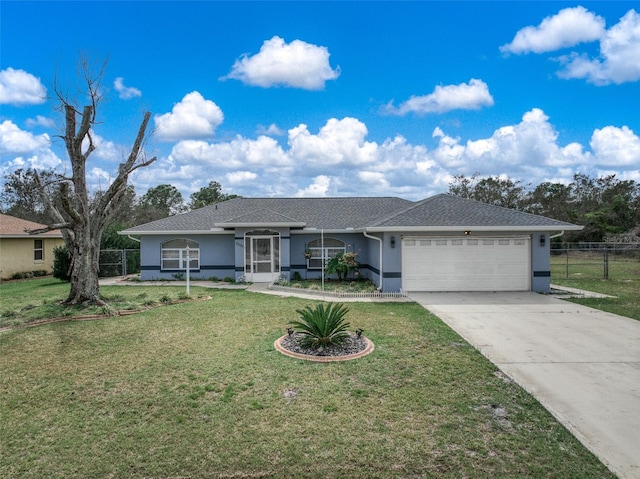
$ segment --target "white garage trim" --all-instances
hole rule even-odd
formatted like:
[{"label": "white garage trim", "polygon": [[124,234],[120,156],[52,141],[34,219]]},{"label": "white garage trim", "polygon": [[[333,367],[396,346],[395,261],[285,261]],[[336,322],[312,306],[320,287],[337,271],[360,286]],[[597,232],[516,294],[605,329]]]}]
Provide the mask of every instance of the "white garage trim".
[{"label": "white garage trim", "polygon": [[527,291],[531,289],[531,238],[527,236],[487,236],[459,237],[407,236],[402,238],[402,289],[406,291]]}]

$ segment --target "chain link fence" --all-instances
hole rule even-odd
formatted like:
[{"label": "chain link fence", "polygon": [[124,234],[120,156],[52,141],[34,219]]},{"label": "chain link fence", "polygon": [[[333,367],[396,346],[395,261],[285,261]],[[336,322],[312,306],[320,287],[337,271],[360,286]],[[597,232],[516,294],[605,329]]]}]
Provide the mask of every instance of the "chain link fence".
[{"label": "chain link fence", "polygon": [[99,262],[99,277],[106,277],[126,276],[132,274],[140,273],[140,249],[123,249],[121,250],[101,250]]},{"label": "chain link fence", "polygon": [[640,276],[640,243],[606,243],[585,242],[581,243],[551,244],[551,277],[568,279],[573,278],[598,279],[637,280]]}]

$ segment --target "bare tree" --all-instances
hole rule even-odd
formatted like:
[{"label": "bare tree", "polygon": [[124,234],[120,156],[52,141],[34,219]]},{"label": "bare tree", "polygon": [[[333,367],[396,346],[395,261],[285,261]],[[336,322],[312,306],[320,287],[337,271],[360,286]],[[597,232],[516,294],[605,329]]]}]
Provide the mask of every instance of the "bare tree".
[{"label": "bare tree", "polygon": [[61,175],[51,182],[38,181],[41,193],[45,199],[48,213],[51,219],[46,228],[32,231],[34,233],[60,229],[71,256],[70,276],[71,288],[66,304],[101,304],[98,276],[100,245],[100,238],[107,223],[117,210],[120,203],[128,193],[128,178],[135,170],[151,165],[157,158],[146,159],[143,148],[151,112],[145,113],[128,156],[119,166],[116,177],[105,191],[92,195],[88,187],[86,175],[87,161],[96,148],[93,129],[96,123],[97,111],[102,99],[101,81],[104,73],[104,66],[96,76],[91,73],[86,61],[81,63],[88,104],[80,110],[56,85],[55,89],[59,102],[59,106],[64,115],[64,134],[60,136],[65,144],[71,168],[71,176]]}]

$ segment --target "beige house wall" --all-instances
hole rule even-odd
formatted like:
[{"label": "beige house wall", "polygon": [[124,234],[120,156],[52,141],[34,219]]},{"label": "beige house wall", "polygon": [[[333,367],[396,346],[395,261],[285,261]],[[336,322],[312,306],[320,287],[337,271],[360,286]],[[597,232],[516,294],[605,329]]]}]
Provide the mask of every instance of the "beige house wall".
[{"label": "beige house wall", "polygon": [[[44,270],[51,274],[53,270],[54,255],[53,251],[55,247],[64,245],[64,240],[61,238],[57,238],[35,237],[37,238],[0,238],[0,279],[9,279],[16,273],[25,272],[29,272],[37,270]],[[42,240],[43,244],[44,256],[42,260],[35,260],[34,256],[35,240]]]}]

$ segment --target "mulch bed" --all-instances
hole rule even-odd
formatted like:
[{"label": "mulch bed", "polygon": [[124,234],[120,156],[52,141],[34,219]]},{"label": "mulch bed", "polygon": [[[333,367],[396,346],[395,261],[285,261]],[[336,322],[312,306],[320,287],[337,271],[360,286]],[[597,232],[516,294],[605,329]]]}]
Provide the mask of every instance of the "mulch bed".
[{"label": "mulch bed", "polygon": [[286,355],[300,359],[321,362],[340,361],[359,358],[373,351],[374,345],[370,340],[363,336],[358,337],[355,335],[350,336],[341,345],[330,345],[324,348],[313,349],[300,346],[299,339],[304,336],[300,333],[295,333],[290,336],[286,335],[276,340],[274,344],[277,350]]}]

